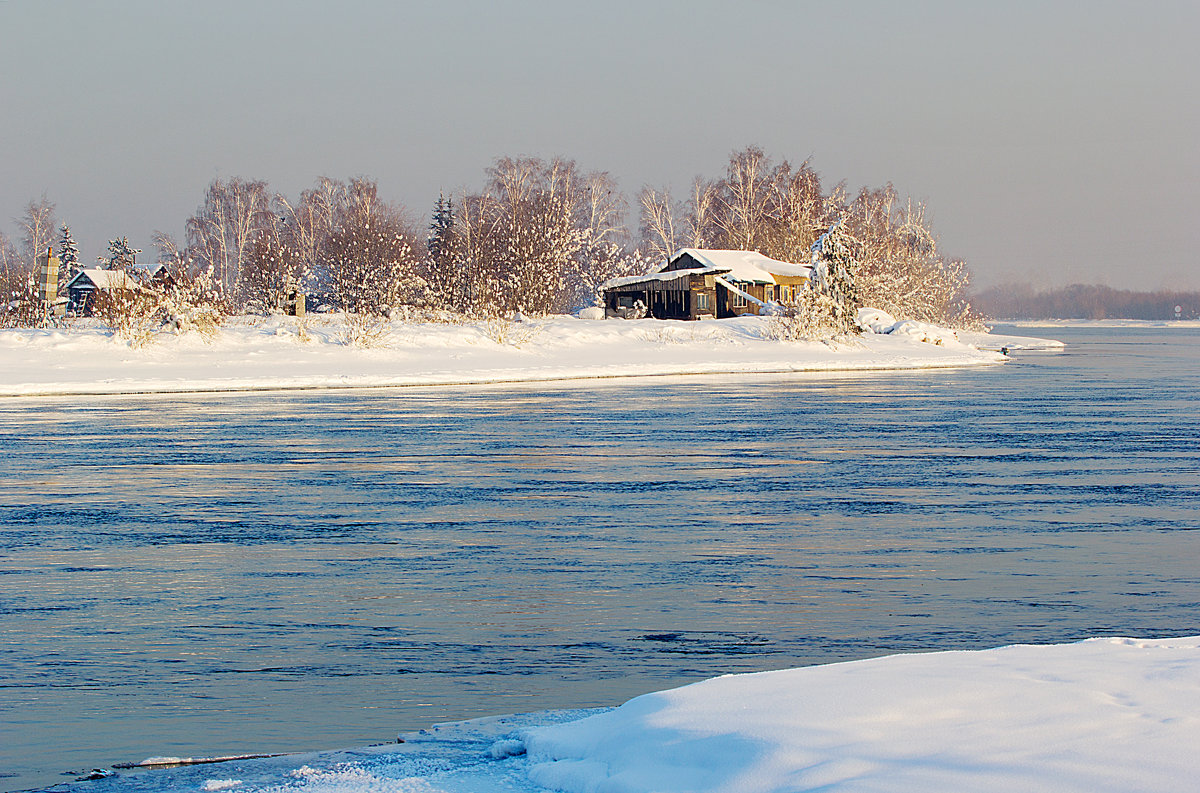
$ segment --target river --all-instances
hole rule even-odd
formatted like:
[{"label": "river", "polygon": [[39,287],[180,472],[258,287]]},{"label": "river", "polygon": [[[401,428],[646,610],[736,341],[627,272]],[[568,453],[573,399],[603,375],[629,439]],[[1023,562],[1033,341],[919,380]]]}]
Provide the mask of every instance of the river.
[{"label": "river", "polygon": [[679,378],[484,388],[2,400],[0,419],[0,790],[55,785],[91,768],[158,755],[192,756],[309,750],[380,742],[432,722],[551,708],[618,704],[631,696],[721,674],[930,650],[1063,641],[1098,635],[1166,636],[1200,633],[1200,334],[1198,329],[1052,329],[1017,331],[1067,341],[1064,352],[1019,353],[1006,366],[853,375]]}]

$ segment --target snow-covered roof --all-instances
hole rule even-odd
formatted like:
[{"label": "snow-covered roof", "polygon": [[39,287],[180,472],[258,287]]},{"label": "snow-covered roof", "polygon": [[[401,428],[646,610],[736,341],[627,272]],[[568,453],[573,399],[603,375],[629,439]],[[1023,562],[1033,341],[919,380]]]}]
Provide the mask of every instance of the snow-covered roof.
[{"label": "snow-covered roof", "polygon": [[655,281],[662,282],[667,282],[693,275],[716,274],[728,272],[724,269],[704,267],[706,268],[694,268],[665,271],[643,275],[612,278],[600,285],[602,289],[608,289],[640,283]]},{"label": "snow-covered roof", "polygon": [[126,289],[135,290],[140,288],[138,282],[123,270],[110,270],[96,268],[80,270],[68,284],[68,288],[76,283],[80,278],[85,277],[98,289]]},{"label": "snow-covered roof", "polygon": [[668,265],[686,254],[709,269],[722,269],[729,273],[728,277],[733,280],[761,284],[777,284],[776,276],[793,277],[810,277],[811,266],[785,262],[773,259],[755,251],[721,250],[684,248],[676,252],[669,261]]}]

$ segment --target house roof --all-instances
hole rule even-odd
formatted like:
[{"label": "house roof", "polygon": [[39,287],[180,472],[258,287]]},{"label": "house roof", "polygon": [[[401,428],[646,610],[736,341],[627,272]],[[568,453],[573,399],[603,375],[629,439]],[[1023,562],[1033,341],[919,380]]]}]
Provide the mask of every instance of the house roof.
[{"label": "house roof", "polygon": [[693,275],[715,274],[728,272],[724,269],[704,267],[705,268],[692,268],[657,272],[644,275],[621,277],[610,279],[601,285],[602,289],[617,288],[641,283],[658,282],[667,282]]},{"label": "house roof", "polygon": [[773,259],[755,251],[720,250],[684,248],[676,252],[670,259],[667,266],[686,254],[709,270],[721,269],[727,271],[731,280],[761,284],[777,284],[776,276],[791,277],[810,277],[811,266],[785,262]]},{"label": "house roof", "polygon": [[167,264],[163,263],[135,263],[129,266],[132,270],[146,277],[152,277],[161,271],[163,271],[167,268]]},{"label": "house roof", "polygon": [[123,270],[108,270],[96,268],[80,270],[67,285],[67,288],[78,285],[79,279],[87,279],[95,288],[103,290],[112,289],[123,289],[136,290],[140,288],[138,282]]}]

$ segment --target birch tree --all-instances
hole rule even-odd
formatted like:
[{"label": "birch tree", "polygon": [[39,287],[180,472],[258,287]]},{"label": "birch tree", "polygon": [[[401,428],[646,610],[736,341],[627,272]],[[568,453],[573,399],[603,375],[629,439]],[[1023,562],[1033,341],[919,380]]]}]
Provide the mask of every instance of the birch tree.
[{"label": "birch tree", "polygon": [[55,224],[55,204],[44,195],[38,200],[29,202],[18,221],[21,231],[22,254],[31,269],[36,267],[37,257],[53,245]]},{"label": "birch tree", "polygon": [[345,313],[347,342],[358,344],[372,344],[381,337],[393,310],[403,303],[410,302],[422,291],[424,284],[419,275],[421,257],[416,253],[415,234],[402,209],[380,199],[376,182],[368,179],[353,179],[347,186],[345,203],[334,216],[333,229],[319,249],[319,268],[324,278],[324,288],[335,308]]},{"label": "birch tree", "polygon": [[610,176],[602,172],[581,173],[573,161],[556,158],[548,161],[535,158],[500,158],[488,172],[488,185],[482,193],[463,196],[458,199],[453,231],[455,254],[432,262],[434,283],[451,283],[454,277],[461,277],[461,292],[470,310],[495,315],[563,312],[593,301],[602,280],[642,266],[641,260],[629,257],[625,244],[624,201]]},{"label": "birch tree", "polygon": [[639,195],[639,205],[641,213],[641,222],[640,229],[644,246],[648,254],[665,261],[676,251],[683,247],[680,243],[682,232],[676,230],[676,217],[680,212],[673,203],[668,188],[658,189],[644,187]]},{"label": "birch tree", "polygon": [[237,295],[245,266],[255,241],[274,221],[266,182],[234,178],[224,182],[219,179],[212,182],[206,192],[204,202],[186,224],[189,255],[195,264],[212,272],[225,295],[232,297]]}]

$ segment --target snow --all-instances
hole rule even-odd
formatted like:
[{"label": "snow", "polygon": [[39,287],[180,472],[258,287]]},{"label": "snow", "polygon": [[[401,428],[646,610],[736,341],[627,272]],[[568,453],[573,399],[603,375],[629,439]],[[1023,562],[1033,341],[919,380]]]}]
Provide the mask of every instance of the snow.
[{"label": "snow", "polygon": [[123,270],[110,270],[95,268],[86,268],[79,271],[68,286],[72,284],[82,276],[87,278],[99,289],[127,289],[134,290],[140,288],[140,284]]},{"label": "snow", "polygon": [[718,677],[675,689],[644,695],[611,710],[550,712],[443,725],[404,736],[402,744],[230,764],[114,777],[88,784],[102,790],[214,790],[361,793],[378,791],[564,793],[779,793],[814,790],[925,793],[1181,791],[1194,789],[1200,764],[1200,636],[1156,639],[1101,638],[1066,644],[901,655],[803,668]]},{"label": "snow", "polygon": [[797,264],[776,260],[754,251],[698,249],[686,248],[676,252],[671,258],[671,262],[685,254],[691,255],[693,259],[709,268],[728,270],[730,279],[745,282],[764,284],[776,283],[775,276],[802,277],[808,278],[812,270],[810,266]]},{"label": "snow", "polygon": [[714,278],[715,282],[723,286],[730,291],[763,308],[767,308],[767,304],[757,298],[742,290],[733,284],[718,276]]},{"label": "snow", "polygon": [[[719,268],[691,268],[653,273],[642,275],[628,276],[613,278],[606,281],[601,285],[601,289],[607,289],[636,284],[655,282],[666,283],[680,279],[686,279],[693,275],[701,275],[727,271]],[[687,289],[687,282],[684,280],[683,289]]]},{"label": "snow", "polygon": [[483,321],[452,323],[392,322],[376,347],[356,347],[343,344],[344,326],[337,315],[312,315],[302,324],[292,317],[242,317],[228,323],[212,341],[198,334],[160,333],[152,343],[136,350],[94,321],[80,321],[67,329],[0,329],[0,396],[82,394],[106,394],[483,384],[641,376],[852,371],[992,365],[1005,359],[994,351],[1013,338],[940,332],[941,344],[924,342],[931,333],[874,333],[843,343],[777,341],[769,338],[769,318],[754,316],[696,322],[652,320],[601,320],[559,316],[521,322]]},{"label": "snow", "polygon": [[861,329],[871,333],[907,337],[913,340],[940,346],[953,343],[963,343],[987,350],[999,350],[1003,348],[1010,350],[1062,349],[1064,345],[1061,341],[1054,340],[947,329],[932,324],[911,320],[898,321],[888,313],[875,308],[862,308],[857,311],[856,322]]},{"label": "snow", "polygon": [[526,738],[532,782],[562,791],[702,791],[751,792],[816,790],[929,791],[1076,791],[1183,790],[1191,788],[1200,764],[1200,637],[1152,641],[1105,639],[1055,646],[1013,646],[985,652],[941,652],[720,678],[635,699],[615,710],[567,725],[530,731]]}]

